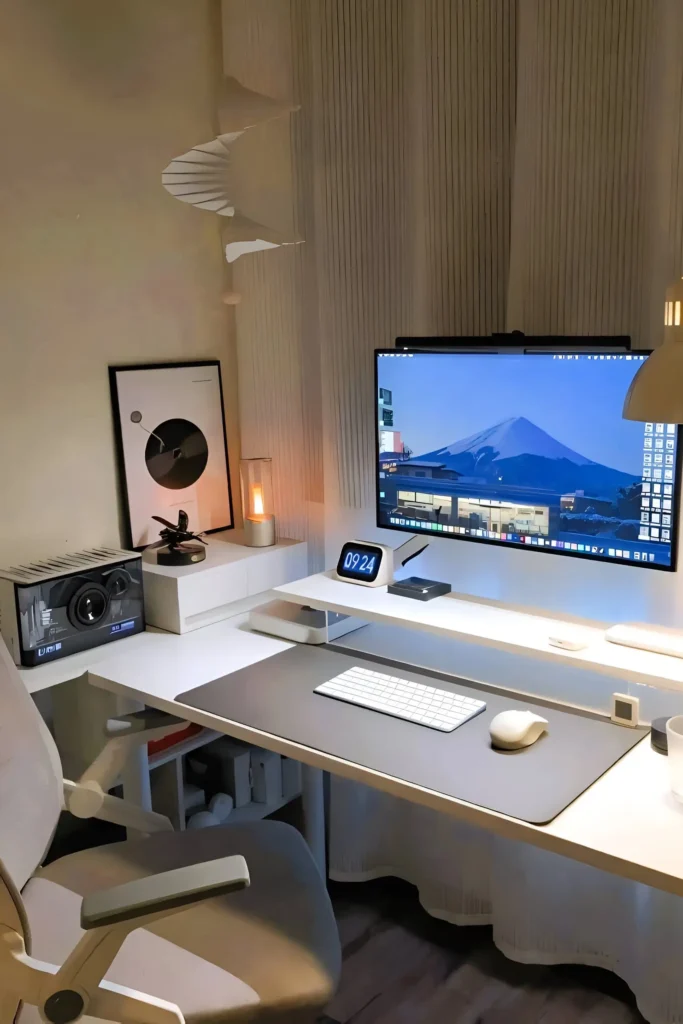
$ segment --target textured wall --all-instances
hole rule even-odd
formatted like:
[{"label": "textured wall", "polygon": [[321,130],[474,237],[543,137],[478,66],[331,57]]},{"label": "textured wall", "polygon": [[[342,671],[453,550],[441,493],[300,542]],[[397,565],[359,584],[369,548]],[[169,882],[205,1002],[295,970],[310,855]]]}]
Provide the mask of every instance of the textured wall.
[{"label": "textured wall", "polygon": [[649,188],[644,214],[647,224],[646,242],[649,270],[647,319],[643,321],[643,344],[661,340],[663,316],[663,293],[667,285],[683,274],[683,58],[683,4],[678,0],[657,0],[654,11],[652,48],[654,53],[646,98],[647,109],[646,166]]},{"label": "textured wall", "polygon": [[532,333],[641,333],[645,267],[645,120],[647,82],[653,55],[653,2],[649,0],[605,0],[597,5],[590,0],[521,0],[519,23],[519,75],[508,325]]},{"label": "textured wall", "polygon": [[2,167],[0,179],[0,306],[3,310],[0,343],[0,562],[87,544],[119,543],[117,495],[107,364],[222,357],[231,455],[238,450],[235,369],[230,354],[227,313],[220,299],[225,277],[217,218],[175,201],[160,186],[160,172],[174,155],[214,135],[215,90],[220,69],[218,7],[206,0],[118,0],[113,4],[93,4],[88,0],[10,0],[2,5],[0,56]]},{"label": "textured wall", "polygon": [[414,301],[412,325],[416,334],[484,334],[505,330],[505,310],[510,244],[510,210],[516,98],[516,4],[510,0],[466,0],[455,5],[447,0],[427,0],[423,3],[407,4],[410,76],[406,108],[410,128],[408,194],[411,217],[411,278],[407,285]]},{"label": "textured wall", "polygon": [[515,8],[510,4],[432,0],[421,4],[355,0],[331,0],[313,6],[319,31],[319,52],[324,53],[317,96],[321,109],[315,167],[319,167],[315,240],[320,249],[320,310],[324,394],[330,396],[326,436],[327,495],[342,506],[367,507],[374,503],[374,392],[371,353],[376,346],[390,346],[400,334],[484,334],[504,329],[506,280],[509,248],[510,180],[514,120]]}]

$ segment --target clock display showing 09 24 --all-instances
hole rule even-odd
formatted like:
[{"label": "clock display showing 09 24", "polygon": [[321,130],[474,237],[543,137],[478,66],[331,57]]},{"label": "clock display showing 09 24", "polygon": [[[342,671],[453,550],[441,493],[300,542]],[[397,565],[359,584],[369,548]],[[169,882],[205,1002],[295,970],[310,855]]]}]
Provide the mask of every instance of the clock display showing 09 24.
[{"label": "clock display showing 09 24", "polygon": [[377,559],[376,555],[371,555],[357,551],[348,551],[344,559],[343,566],[345,570],[364,575],[371,576],[375,571]]},{"label": "clock display showing 09 24", "polygon": [[338,561],[336,573],[339,578],[357,582],[372,583],[377,579],[385,553],[383,547],[359,542],[347,542],[343,547]]}]

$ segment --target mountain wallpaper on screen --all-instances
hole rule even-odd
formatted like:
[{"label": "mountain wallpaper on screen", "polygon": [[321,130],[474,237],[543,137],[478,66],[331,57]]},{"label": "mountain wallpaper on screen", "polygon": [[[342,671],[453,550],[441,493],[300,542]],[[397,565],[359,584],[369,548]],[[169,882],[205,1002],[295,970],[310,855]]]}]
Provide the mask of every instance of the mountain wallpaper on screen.
[{"label": "mountain wallpaper on screen", "polygon": [[512,417],[474,435],[419,456],[419,460],[439,462],[462,477],[473,478],[489,483],[526,487],[559,494],[583,491],[586,495],[615,499],[620,488],[627,488],[640,478],[597,463],[565,446],[525,417]]}]

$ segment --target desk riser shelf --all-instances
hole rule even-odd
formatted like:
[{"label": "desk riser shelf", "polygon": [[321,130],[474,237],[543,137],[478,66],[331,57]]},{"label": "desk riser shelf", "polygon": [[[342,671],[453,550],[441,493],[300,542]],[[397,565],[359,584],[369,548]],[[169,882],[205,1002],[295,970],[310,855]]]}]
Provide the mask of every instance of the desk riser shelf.
[{"label": "desk riser shelf", "polygon": [[[276,588],[277,596],[288,601],[355,617],[368,622],[379,622],[492,647],[557,663],[561,661],[621,680],[647,684],[675,691],[683,691],[683,659],[620,646],[604,640],[604,625],[541,615],[519,608],[453,594],[424,603],[387,593],[387,587],[372,588],[357,586],[334,579],[331,573],[321,573]],[[579,630],[588,645],[578,652],[552,647],[548,641],[551,635],[575,635]]]}]

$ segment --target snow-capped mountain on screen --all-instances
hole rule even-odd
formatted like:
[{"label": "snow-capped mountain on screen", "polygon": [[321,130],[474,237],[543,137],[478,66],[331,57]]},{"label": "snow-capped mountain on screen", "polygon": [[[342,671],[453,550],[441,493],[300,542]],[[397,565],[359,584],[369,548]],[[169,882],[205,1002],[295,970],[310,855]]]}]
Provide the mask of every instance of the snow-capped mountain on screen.
[{"label": "snow-capped mountain on screen", "polygon": [[588,495],[612,497],[621,489],[632,485],[640,478],[593,461],[567,447],[528,419],[521,416],[507,419],[473,435],[419,456],[419,461],[438,462],[461,477],[476,478],[485,481],[564,493],[582,490]]},{"label": "snow-capped mountain on screen", "polygon": [[495,451],[497,459],[510,459],[521,455],[532,454],[552,459],[565,458],[578,465],[596,464],[557,441],[550,435],[523,416],[508,418],[485,430],[421,457],[435,460],[442,457],[459,455],[468,452],[476,457],[479,453]]}]

